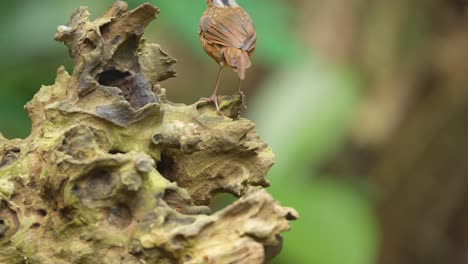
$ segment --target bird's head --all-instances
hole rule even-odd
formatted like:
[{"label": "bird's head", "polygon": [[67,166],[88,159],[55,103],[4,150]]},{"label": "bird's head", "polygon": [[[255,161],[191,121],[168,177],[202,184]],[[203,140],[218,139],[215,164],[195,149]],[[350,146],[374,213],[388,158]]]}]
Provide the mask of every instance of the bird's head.
[{"label": "bird's head", "polygon": [[238,7],[239,6],[236,2],[235,0],[206,0],[208,6],[212,6],[224,8],[234,7]]}]

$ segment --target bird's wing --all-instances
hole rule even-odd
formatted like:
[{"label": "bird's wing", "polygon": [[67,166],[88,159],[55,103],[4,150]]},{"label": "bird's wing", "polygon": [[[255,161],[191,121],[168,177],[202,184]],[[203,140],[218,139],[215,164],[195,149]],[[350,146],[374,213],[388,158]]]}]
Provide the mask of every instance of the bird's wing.
[{"label": "bird's wing", "polygon": [[256,43],[256,32],[252,20],[242,8],[214,8],[202,17],[200,23],[200,33],[206,41],[210,43],[228,47],[233,47],[241,49],[250,53],[255,49]]}]

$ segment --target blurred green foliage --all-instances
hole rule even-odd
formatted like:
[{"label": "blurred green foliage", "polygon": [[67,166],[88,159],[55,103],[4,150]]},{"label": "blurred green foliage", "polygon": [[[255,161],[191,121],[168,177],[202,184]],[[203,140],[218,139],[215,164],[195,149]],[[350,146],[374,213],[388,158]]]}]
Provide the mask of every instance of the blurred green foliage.
[{"label": "blurred green foliage", "polygon": [[295,207],[302,217],[293,224],[293,231],[285,235],[284,251],[276,263],[353,264],[373,264],[378,240],[375,220],[372,211],[372,206],[360,186],[327,179],[326,175],[314,171],[314,167],[335,150],[344,139],[355,109],[359,102],[360,81],[356,73],[348,68],[330,65],[309,57],[304,61],[286,69],[278,69],[278,73],[267,82],[251,106],[252,119],[256,121],[258,132],[272,147],[277,157],[277,162],[268,175],[272,182],[271,193],[285,205]]},{"label": "blurred green foliage", "polygon": [[[293,224],[293,230],[285,236],[284,249],[276,263],[350,264],[371,264],[374,260],[378,239],[372,207],[364,189],[356,185],[328,179],[313,169],[344,140],[352,114],[360,99],[360,82],[355,72],[345,67],[320,62],[294,35],[295,16],[298,10],[287,0],[239,0],[240,4],[249,12],[256,25],[259,41],[254,61],[254,65],[261,65],[270,72],[263,77],[264,81],[254,98],[249,98],[249,115],[258,125],[258,132],[273,148],[277,156],[277,163],[268,174],[273,186],[268,190],[286,206],[295,207],[302,217]],[[4,14],[0,17],[3,33],[0,37],[0,49],[2,57],[0,64],[0,131],[7,137],[27,137],[30,124],[22,106],[30,100],[41,84],[52,84],[55,77],[55,72],[59,65],[66,65],[67,70],[72,71],[66,48],[53,40],[56,26],[67,22],[72,10],[80,5],[89,5],[93,18],[102,13],[113,1],[109,0],[97,1],[88,0],[70,1],[48,0],[41,1],[26,0],[0,2]],[[162,9],[156,25],[164,27],[156,39],[169,38],[181,46],[193,57],[206,57],[198,42],[197,30],[199,18],[205,8],[205,0],[159,0],[151,2]],[[147,1],[129,0],[130,8]],[[188,90],[184,88],[185,93],[198,93],[195,89]],[[190,78],[200,73],[195,70]],[[177,58],[179,54],[171,54]]]}]

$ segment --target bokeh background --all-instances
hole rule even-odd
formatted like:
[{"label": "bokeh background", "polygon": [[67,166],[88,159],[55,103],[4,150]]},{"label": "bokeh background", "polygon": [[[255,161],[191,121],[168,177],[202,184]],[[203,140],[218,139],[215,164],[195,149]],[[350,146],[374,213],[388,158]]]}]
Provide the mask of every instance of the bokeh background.
[{"label": "bokeh background", "polygon": [[[388,1],[352,0],[238,0],[254,20],[258,34],[258,44],[251,68],[243,85],[249,103],[245,116],[256,122],[258,132],[273,148],[277,156],[277,163],[268,175],[271,182],[270,192],[284,205],[295,207],[302,217],[292,225],[292,231],[285,234],[283,252],[273,263],[350,264],[468,263],[468,25],[467,0],[398,0]],[[99,16],[113,0],[42,0],[0,1],[0,55],[0,130],[6,138],[27,137],[30,130],[30,123],[23,108],[42,84],[53,84],[57,67],[64,65],[71,72],[71,60],[65,46],[53,40],[56,27],[67,22],[72,10],[80,5],[88,5],[93,17]],[[163,83],[170,100],[189,104],[212,93],[218,66],[201,50],[197,33],[198,21],[205,8],[204,0],[154,0],[150,2],[162,9],[158,19],[149,26],[144,38],[158,43],[177,60],[178,77]],[[225,69],[219,94],[234,94],[237,87],[236,74]],[[131,8],[145,1],[128,0]],[[217,200],[231,199],[226,196]]]}]

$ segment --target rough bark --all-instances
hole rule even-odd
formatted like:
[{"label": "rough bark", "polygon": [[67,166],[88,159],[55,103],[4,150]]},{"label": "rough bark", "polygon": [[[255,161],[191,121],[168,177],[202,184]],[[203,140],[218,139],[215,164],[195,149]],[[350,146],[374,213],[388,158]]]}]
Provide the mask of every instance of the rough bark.
[{"label": "rough bark", "polygon": [[[254,123],[239,116],[244,106],[240,96],[222,97],[219,104],[225,116],[218,115],[212,105],[204,103],[190,105],[176,104],[167,100],[159,82],[175,76],[174,60],[156,44],[146,43],[141,37],[145,28],[159,13],[159,9],[149,4],[144,4],[129,12],[126,3],[118,1],[102,16],[90,22],[87,8],[81,7],[74,11],[68,24],[57,28],[56,39],[66,44],[75,63],[73,72],[70,76],[63,67],[58,68],[55,84],[43,87],[25,107],[32,121],[32,134],[26,139],[6,140],[0,133],[0,263],[266,263],[278,253],[281,247],[280,233],[289,228],[289,221],[297,218],[296,210],[280,206],[263,188],[269,186],[265,175],[274,162],[274,155],[270,148],[256,135]],[[220,211],[212,214],[207,206],[212,196],[219,192],[226,192],[242,198]]]}]

